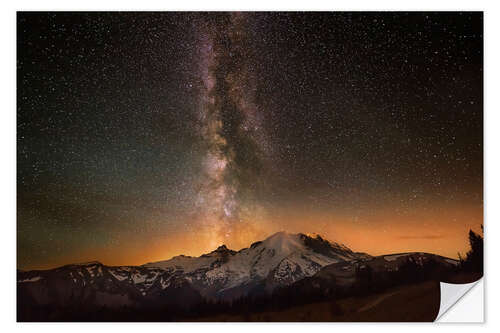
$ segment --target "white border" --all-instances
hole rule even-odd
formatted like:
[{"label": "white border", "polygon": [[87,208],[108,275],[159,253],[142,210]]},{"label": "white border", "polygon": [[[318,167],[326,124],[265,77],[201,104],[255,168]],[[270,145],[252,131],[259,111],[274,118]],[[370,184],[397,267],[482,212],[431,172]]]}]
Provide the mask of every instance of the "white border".
[{"label": "white border", "polygon": [[[239,2],[226,0],[195,1],[187,0],[171,3],[167,1],[140,1],[120,0],[114,1],[92,0],[73,2],[58,0],[33,1],[5,1],[1,3],[0,16],[2,49],[0,53],[2,69],[1,81],[2,103],[0,139],[2,149],[1,178],[1,205],[3,228],[1,235],[2,257],[0,280],[2,291],[0,315],[2,319],[2,329],[8,330],[13,329],[56,332],[70,329],[74,332],[93,330],[109,330],[116,329],[127,332],[135,332],[143,327],[148,330],[181,330],[197,332],[201,329],[205,332],[255,332],[255,330],[269,330],[284,329],[288,332],[301,332],[310,328],[318,331],[350,328],[361,331],[368,329],[376,331],[415,332],[432,329],[469,332],[481,328],[491,328],[498,325],[497,307],[493,304],[498,296],[499,267],[490,258],[499,253],[498,242],[493,239],[499,234],[495,230],[500,220],[498,199],[500,195],[499,190],[500,164],[497,152],[500,146],[499,131],[500,124],[499,119],[500,106],[498,100],[500,86],[499,77],[499,46],[500,20],[498,1],[438,1],[434,0],[402,1],[375,0],[357,1],[352,0],[322,1],[313,0],[303,1],[291,0],[280,2],[256,0]],[[313,324],[226,324],[129,324],[15,324],[15,275],[16,259],[15,255],[16,223],[15,189],[16,185],[15,171],[16,148],[15,135],[16,122],[15,85],[16,10],[142,10],[336,10],[355,10],[359,11],[382,10],[418,11],[423,10],[433,11],[442,10],[474,10],[485,11],[485,198],[486,280],[486,325],[434,324]],[[487,309],[496,309],[491,312]]]}]

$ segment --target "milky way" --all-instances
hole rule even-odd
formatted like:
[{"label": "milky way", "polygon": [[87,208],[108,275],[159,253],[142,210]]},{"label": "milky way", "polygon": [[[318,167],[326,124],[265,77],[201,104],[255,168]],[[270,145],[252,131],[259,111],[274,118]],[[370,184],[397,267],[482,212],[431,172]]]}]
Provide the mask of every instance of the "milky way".
[{"label": "milky way", "polygon": [[204,21],[199,29],[200,39],[200,69],[203,85],[200,96],[200,112],[201,134],[206,143],[206,155],[203,161],[203,175],[198,195],[197,205],[200,210],[199,221],[213,233],[213,245],[220,244],[232,237],[233,229],[239,225],[249,223],[247,219],[252,217],[244,216],[243,203],[248,210],[250,202],[254,202],[251,209],[256,210],[254,199],[259,184],[259,180],[263,147],[267,146],[258,116],[258,109],[253,96],[256,89],[253,76],[246,64],[247,51],[245,26],[246,22],[245,13],[220,14]]},{"label": "milky way", "polygon": [[17,251],[19,268],[44,268],[79,261],[99,260],[109,264],[140,264],[181,254],[197,256],[223,244],[238,250],[277,231],[313,232],[370,254],[424,250],[453,257],[467,249],[467,229],[478,229],[482,222],[483,150],[483,18],[481,13],[388,13],[269,12],[59,13],[18,13],[17,22]]}]

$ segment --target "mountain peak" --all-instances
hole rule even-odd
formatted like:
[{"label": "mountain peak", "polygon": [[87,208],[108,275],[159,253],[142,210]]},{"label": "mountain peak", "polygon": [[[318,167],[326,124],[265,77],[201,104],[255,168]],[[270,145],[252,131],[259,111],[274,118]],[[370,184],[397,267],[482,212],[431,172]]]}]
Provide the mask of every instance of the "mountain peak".
[{"label": "mountain peak", "polygon": [[229,250],[225,244],[224,244],[220,246],[214,251],[219,252],[225,251]]},{"label": "mountain peak", "polygon": [[303,237],[307,237],[320,240],[325,240],[320,234],[313,232],[315,233],[299,234],[302,235]]},{"label": "mountain peak", "polygon": [[274,234],[267,238],[263,242],[264,246],[284,254],[293,252],[303,248],[303,244],[300,241],[298,234],[292,234],[282,231]]},{"label": "mountain peak", "polygon": [[103,264],[98,261],[90,261],[88,262],[76,263],[72,265],[81,266],[91,266],[98,265],[102,266]]},{"label": "mountain peak", "polygon": [[272,239],[276,240],[277,239],[284,239],[289,238],[293,236],[297,236],[298,235],[291,234],[285,231],[279,231],[267,237],[264,241],[267,241]]},{"label": "mountain peak", "polygon": [[307,238],[316,239],[322,241],[326,241],[326,239],[319,234],[317,233],[296,233],[298,234],[289,233],[285,231],[280,231],[273,234],[266,238],[266,240],[271,239],[284,239],[284,238],[288,239],[303,238]]},{"label": "mountain peak", "polygon": [[211,252],[207,254],[201,255],[204,256],[210,256],[215,254],[218,255],[234,254],[237,252],[235,251],[230,249],[224,244],[222,245],[221,245]]}]

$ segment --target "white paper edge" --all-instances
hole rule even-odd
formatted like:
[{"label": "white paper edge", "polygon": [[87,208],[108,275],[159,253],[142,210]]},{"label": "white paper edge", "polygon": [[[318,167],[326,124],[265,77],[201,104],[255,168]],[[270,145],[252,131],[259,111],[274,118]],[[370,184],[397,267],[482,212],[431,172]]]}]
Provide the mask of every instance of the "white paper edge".
[{"label": "white paper edge", "polygon": [[440,283],[441,296],[440,303],[440,309],[435,321],[438,322],[450,322],[448,323],[466,322],[479,323],[484,322],[484,285],[483,278],[475,282],[467,284],[458,284]]}]

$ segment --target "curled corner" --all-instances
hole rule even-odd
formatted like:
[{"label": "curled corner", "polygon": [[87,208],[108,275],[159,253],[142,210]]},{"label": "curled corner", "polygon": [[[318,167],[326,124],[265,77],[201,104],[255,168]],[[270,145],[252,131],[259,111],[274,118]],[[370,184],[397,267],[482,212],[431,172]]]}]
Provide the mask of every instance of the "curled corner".
[{"label": "curled corner", "polygon": [[448,311],[452,307],[466,294],[477,284],[481,281],[481,279],[472,283],[460,284],[455,284],[440,282],[440,309],[435,321],[439,321],[440,317]]}]

